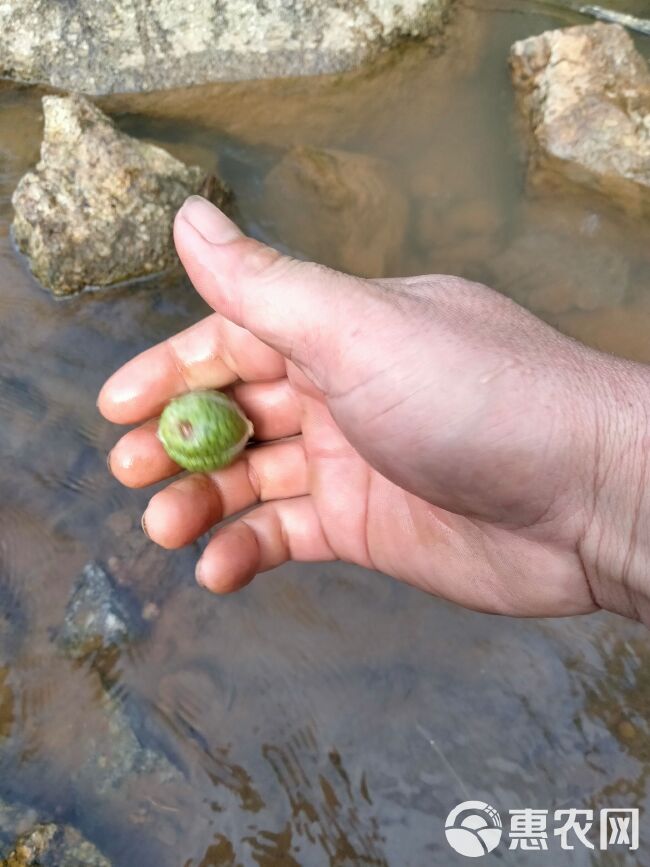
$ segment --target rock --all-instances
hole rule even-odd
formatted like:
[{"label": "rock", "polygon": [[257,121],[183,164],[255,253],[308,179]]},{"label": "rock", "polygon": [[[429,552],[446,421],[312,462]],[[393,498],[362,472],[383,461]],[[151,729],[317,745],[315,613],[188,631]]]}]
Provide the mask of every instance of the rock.
[{"label": "rock", "polygon": [[333,267],[362,276],[382,277],[398,259],[407,225],[407,202],[400,189],[390,175],[389,165],[380,160],[366,155],[337,150],[324,150],[308,147],[297,147],[290,150],[268,174],[265,183],[266,208],[281,242],[300,254]]},{"label": "rock", "polygon": [[181,773],[160,750],[144,745],[122,703],[105,694],[103,700],[104,719],[89,735],[88,758],[79,772],[79,777],[89,782],[95,792],[101,795],[112,790],[127,789],[134,780],[147,777],[157,784],[164,785],[181,779]]},{"label": "rock", "polygon": [[414,239],[425,252],[435,248],[451,247],[472,238],[490,238],[496,236],[501,229],[505,220],[497,203],[481,198],[454,200],[419,197],[414,199]]},{"label": "rock", "polygon": [[162,89],[214,81],[334,72],[354,67],[382,46],[402,38],[428,35],[438,29],[450,0],[345,0],[287,3],[282,0],[196,0],[190,4],[182,0],[148,0],[146,7],[136,0],[75,0],[74,5],[28,0],[5,0],[0,7],[0,75],[25,82],[39,81],[65,89],[94,94]]},{"label": "rock", "polygon": [[628,209],[636,216],[650,215],[650,74],[646,62],[636,50],[629,34],[619,25],[598,23],[547,32],[515,43],[510,52],[510,65],[519,103],[530,134],[529,180],[533,187],[556,187],[563,182],[588,188]]},{"label": "rock", "polygon": [[84,568],[74,587],[66,608],[65,619],[57,637],[58,643],[71,658],[80,659],[91,655],[95,656],[108,655],[138,636],[143,629],[136,606],[128,596],[128,591],[116,587],[106,571],[98,563],[90,562]]},{"label": "rock", "polygon": [[540,315],[553,315],[572,310],[590,311],[619,304],[624,300],[629,284],[629,264],[627,258],[596,239],[574,237],[571,241],[555,232],[541,231],[535,226],[513,239],[508,247],[490,260],[490,284]]},{"label": "rock", "polygon": [[111,867],[110,861],[103,856],[96,847],[82,836],[77,830],[70,826],[49,823],[36,825],[19,837],[11,851],[0,863],[0,867]]},{"label": "rock", "polygon": [[[205,173],[198,167],[187,167],[160,148],[131,138],[118,130],[110,119],[83,97],[49,97],[43,99],[45,126],[40,160],[35,169],[21,178],[12,200],[15,211],[13,230],[18,248],[28,256],[32,270],[41,283],[58,295],[66,295],[89,286],[104,286],[162,271],[177,262],[170,237],[173,217],[185,198],[201,189]],[[215,200],[218,204],[227,198],[225,188],[219,184]]]}]

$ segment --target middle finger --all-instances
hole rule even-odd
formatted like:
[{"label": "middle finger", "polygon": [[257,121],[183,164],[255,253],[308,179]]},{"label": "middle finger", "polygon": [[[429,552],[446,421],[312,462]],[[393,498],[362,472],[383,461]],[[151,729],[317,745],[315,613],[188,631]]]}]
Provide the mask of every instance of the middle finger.
[{"label": "middle finger", "polygon": [[[301,431],[301,415],[298,397],[286,378],[266,383],[237,383],[229,391],[253,424],[255,440],[266,441],[293,436]],[[181,471],[179,466],[168,456],[157,436],[158,419],[153,419],[124,435],[113,448],[108,459],[110,470],[121,483],[132,488],[145,487],[175,475]]]},{"label": "middle finger", "polygon": [[204,475],[189,475],[174,482],[151,499],[143,517],[143,526],[151,540],[166,548],[177,548],[191,543],[221,520],[260,502],[292,498],[306,494],[308,487],[307,464],[302,439],[297,438],[246,450],[235,463],[223,470]]}]

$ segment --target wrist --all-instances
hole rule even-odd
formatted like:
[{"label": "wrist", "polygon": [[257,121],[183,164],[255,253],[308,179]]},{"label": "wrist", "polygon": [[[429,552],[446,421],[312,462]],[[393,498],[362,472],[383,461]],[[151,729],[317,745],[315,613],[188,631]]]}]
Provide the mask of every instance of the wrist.
[{"label": "wrist", "polygon": [[579,551],[594,599],[601,608],[650,624],[650,367],[621,360],[600,357],[602,367],[593,418],[593,478],[584,534],[579,545]]}]

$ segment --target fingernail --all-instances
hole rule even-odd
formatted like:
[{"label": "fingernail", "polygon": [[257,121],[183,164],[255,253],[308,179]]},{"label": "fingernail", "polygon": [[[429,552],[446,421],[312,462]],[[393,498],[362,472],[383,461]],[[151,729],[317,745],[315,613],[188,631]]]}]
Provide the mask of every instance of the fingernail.
[{"label": "fingernail", "polygon": [[186,200],[180,212],[182,217],[207,241],[214,244],[224,244],[242,237],[242,233],[236,225],[226,215],[210,202],[201,196],[193,195]]},{"label": "fingernail", "polygon": [[195,579],[197,584],[202,588],[207,589],[203,574],[203,566],[201,558],[197,564],[195,570]]},{"label": "fingernail", "polygon": [[108,471],[112,474],[111,458],[112,454],[112,450],[107,454],[106,459],[106,463]]},{"label": "fingernail", "polygon": [[146,525],[146,513],[143,513],[142,517],[141,518],[141,527],[143,532],[147,539],[151,540],[151,536],[150,538]]}]

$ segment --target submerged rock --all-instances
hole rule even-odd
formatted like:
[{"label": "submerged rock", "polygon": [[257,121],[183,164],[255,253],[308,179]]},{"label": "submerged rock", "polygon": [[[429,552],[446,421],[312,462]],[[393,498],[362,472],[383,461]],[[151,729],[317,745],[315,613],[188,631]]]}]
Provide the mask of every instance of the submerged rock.
[{"label": "submerged rock", "polygon": [[626,256],[614,251],[596,238],[570,239],[555,232],[541,230],[538,226],[533,226],[519,235],[502,251],[489,261],[490,283],[539,315],[551,316],[573,310],[590,311],[605,307],[610,308],[623,302],[628,288],[630,268]]},{"label": "submerged rock", "polygon": [[650,71],[627,32],[619,25],[599,23],[547,32],[512,45],[510,60],[513,81],[530,135],[529,181],[536,187],[556,187],[563,182],[586,187],[613,200],[637,215],[650,215]]},{"label": "submerged rock", "polygon": [[[33,272],[42,284],[58,295],[69,294],[88,286],[104,286],[164,270],[176,262],[171,237],[173,217],[185,198],[202,187],[205,173],[198,167],[188,167],[160,148],[134,139],[119,131],[111,120],[91,103],[80,96],[60,97],[47,96],[43,100],[45,126],[40,160],[35,169],[21,178],[12,200],[15,211],[13,230],[18,248],[27,255]],[[223,203],[228,198],[224,187],[218,183],[213,190],[216,204]]]},{"label": "submerged rock", "polygon": [[49,823],[36,825],[19,837],[11,850],[0,863],[0,867],[111,867],[111,862],[100,853],[98,849],[71,826]]},{"label": "submerged rock", "polygon": [[282,242],[297,252],[333,267],[362,276],[381,277],[398,261],[407,224],[407,202],[399,187],[390,175],[390,167],[381,160],[362,154],[297,146],[289,151],[267,175],[265,186],[269,214]]},{"label": "submerged rock", "polygon": [[155,785],[164,785],[181,780],[182,774],[160,749],[144,744],[131,717],[135,711],[134,705],[129,710],[113,697],[106,695],[102,698],[103,719],[96,729],[89,733],[88,758],[79,772],[79,778],[89,782],[95,792],[101,795],[111,790],[127,789],[135,781],[146,777]]},{"label": "submerged rock", "polygon": [[90,655],[107,654],[132,640],[141,632],[142,624],[137,611],[127,595],[128,591],[116,587],[106,571],[98,563],[91,562],[86,565],[75,585],[66,609],[65,619],[57,637],[58,643],[71,658],[80,659]]},{"label": "submerged rock", "polygon": [[419,36],[431,34],[440,24],[450,0],[316,0],[312,2],[287,3],[282,0],[193,0],[148,0],[145,6],[137,0],[75,0],[74,4],[31,0],[7,0],[0,4],[0,75],[18,80],[46,82],[57,87],[94,94],[154,90],[214,81],[332,72],[352,68],[378,48],[406,36]]}]

